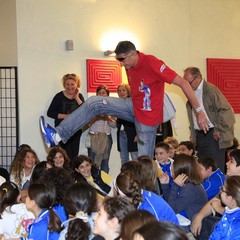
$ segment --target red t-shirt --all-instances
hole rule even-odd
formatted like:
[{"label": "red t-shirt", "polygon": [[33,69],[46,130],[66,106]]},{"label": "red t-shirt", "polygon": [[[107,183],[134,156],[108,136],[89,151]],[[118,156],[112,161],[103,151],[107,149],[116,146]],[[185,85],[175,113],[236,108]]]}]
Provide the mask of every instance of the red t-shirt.
[{"label": "red t-shirt", "polygon": [[174,79],[178,74],[172,70],[164,64],[164,62],[151,55],[146,55],[139,52],[139,59],[137,65],[133,67],[126,71],[128,78],[129,83],[131,87],[131,95],[133,103],[135,118],[141,123],[150,126],[154,126],[163,121],[163,104],[164,86],[165,82],[171,84]]}]

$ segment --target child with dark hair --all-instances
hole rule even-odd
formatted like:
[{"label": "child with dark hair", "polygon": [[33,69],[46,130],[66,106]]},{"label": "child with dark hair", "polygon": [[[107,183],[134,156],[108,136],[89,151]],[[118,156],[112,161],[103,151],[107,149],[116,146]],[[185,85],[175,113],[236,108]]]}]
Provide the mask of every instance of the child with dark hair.
[{"label": "child with dark hair", "polygon": [[225,211],[221,219],[215,228],[209,239],[211,240],[234,239],[240,239],[240,227],[239,229],[240,223],[240,176],[231,176],[226,179],[224,186],[220,189],[220,194],[222,202],[226,205]]},{"label": "child with dark hair", "polygon": [[30,184],[35,183],[37,183],[42,175],[44,171],[45,171],[50,168],[52,168],[52,165],[50,164],[46,161],[42,161],[36,165],[32,173],[31,179],[30,180]]},{"label": "child with dark hair", "polygon": [[27,237],[27,229],[29,225],[33,222],[35,217],[31,212],[27,210],[24,203],[19,203],[20,199],[20,193],[18,187],[15,183],[9,181],[4,183],[0,187],[0,239],[9,239],[23,237]]},{"label": "child with dark hair", "polygon": [[189,155],[195,156],[196,152],[195,154],[195,149],[194,144],[190,141],[181,141],[178,146],[178,151],[179,153],[183,153]]},{"label": "child with dark hair", "polygon": [[172,170],[172,166],[174,161],[171,157],[170,159],[170,145],[164,142],[158,142],[155,146],[155,160],[159,168],[158,173],[158,177],[160,177],[162,175],[168,175],[169,177],[169,183],[171,186],[173,181]]},{"label": "child with dark hair", "polygon": [[109,193],[111,189],[110,184],[112,180],[111,176],[109,175],[105,172],[100,170],[98,166],[87,156],[83,155],[78,155],[80,156],[75,157],[72,162],[72,168],[73,172],[72,174],[76,182],[86,182],[94,187],[97,192],[99,196],[104,197]]},{"label": "child with dark hair", "polygon": [[[222,215],[224,212],[224,208],[220,199],[219,193],[218,195],[207,202],[207,203],[196,216],[192,222],[191,229],[192,233],[200,239],[208,239],[212,232],[214,227],[219,220],[219,217],[215,216],[221,214]],[[240,149],[236,149],[231,151],[229,155],[230,159],[226,164],[227,170],[227,177],[234,176],[240,176]]]},{"label": "child with dark hair", "polygon": [[94,238],[92,233],[93,229],[93,220],[92,215],[96,208],[96,202],[97,204],[96,196],[96,192],[93,187],[86,183],[82,182],[78,182],[70,186],[65,195],[64,200],[64,205],[66,209],[70,219],[62,223],[62,225],[64,228],[60,234],[59,240],[70,240],[74,239],[75,240],[86,240]]},{"label": "child with dark hair", "polygon": [[134,205],[136,209],[144,210],[148,211],[154,215],[158,221],[166,221],[171,222],[175,224],[179,224],[177,217],[173,210],[163,198],[153,192],[142,189],[141,190],[141,186],[135,176],[130,172],[121,172],[117,177],[114,186],[115,195],[125,197]]},{"label": "child with dark hair", "polygon": [[47,159],[48,162],[53,166],[67,169],[68,171],[70,166],[70,161],[71,161],[67,154],[66,150],[58,146],[52,148],[51,149],[48,154]]},{"label": "child with dark hair", "polygon": [[50,187],[54,188],[55,192],[56,192],[56,196],[53,203],[53,209],[55,210],[62,222],[68,219],[68,216],[65,209],[63,205],[63,202],[64,196],[68,188],[74,183],[74,179],[71,176],[69,171],[63,168],[54,167],[52,168],[51,168],[46,171],[44,171],[38,182],[46,185]]},{"label": "child with dark hair", "polygon": [[164,197],[175,212],[176,214],[180,214],[192,221],[196,215],[204,205],[207,201],[207,195],[202,185],[202,179],[201,175],[199,171],[199,167],[196,159],[192,156],[184,154],[180,154],[175,157],[174,162],[174,180],[172,186],[169,186],[169,178],[161,179],[162,183],[162,187],[164,195]]},{"label": "child with dark hair", "polygon": [[142,227],[135,231],[134,235],[132,239],[133,240],[181,240],[187,240],[189,239],[183,229],[173,224],[165,222],[153,222],[142,226]]},{"label": "child with dark hair", "polygon": [[133,235],[136,230],[140,228],[144,225],[150,223],[157,222],[157,219],[149,212],[145,210],[136,210],[129,212],[124,218],[121,225],[121,233],[120,235],[122,240],[131,240],[133,239]]},{"label": "child with dark hair", "polygon": [[102,236],[105,240],[111,240],[115,239],[116,240],[120,238],[120,231],[122,222],[125,216],[130,212],[134,210],[134,206],[126,199],[121,197],[109,197],[105,198],[102,205],[100,209],[94,218],[94,234]]},{"label": "child with dark hair", "polygon": [[208,196],[208,200],[209,200],[216,196],[219,192],[220,187],[223,186],[225,181],[226,177],[216,165],[215,161],[211,158],[210,157],[206,157],[204,158],[199,158],[198,161],[200,167],[201,175],[202,173],[203,182],[202,184]]},{"label": "child with dark hair", "polygon": [[50,188],[43,184],[39,184],[35,183],[30,185],[28,189],[28,194],[26,200],[26,205],[27,209],[33,213],[36,219],[34,221],[29,227],[28,232],[28,238],[20,238],[27,240],[35,239],[42,240],[58,240],[61,229],[61,221],[58,216],[52,208],[55,198],[55,188]]}]

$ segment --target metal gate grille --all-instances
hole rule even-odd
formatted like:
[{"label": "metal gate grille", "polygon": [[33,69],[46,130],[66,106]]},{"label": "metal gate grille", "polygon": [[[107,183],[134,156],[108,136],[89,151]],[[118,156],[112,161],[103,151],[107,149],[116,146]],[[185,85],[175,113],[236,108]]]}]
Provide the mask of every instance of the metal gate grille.
[{"label": "metal gate grille", "polygon": [[18,145],[18,106],[17,101],[18,97],[17,92],[17,67],[0,67],[0,159],[1,167],[7,168],[8,170],[11,163],[16,152]]}]

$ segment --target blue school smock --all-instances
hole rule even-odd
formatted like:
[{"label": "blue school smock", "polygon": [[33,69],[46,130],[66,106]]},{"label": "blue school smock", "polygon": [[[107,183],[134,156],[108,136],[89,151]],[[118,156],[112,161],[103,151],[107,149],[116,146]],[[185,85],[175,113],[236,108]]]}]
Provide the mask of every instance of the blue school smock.
[{"label": "blue school smock", "polygon": [[49,210],[42,210],[40,214],[39,215],[29,227],[28,230],[28,236],[25,238],[21,238],[21,240],[58,240],[59,238],[59,233],[57,232],[50,232],[48,229],[48,225],[50,218]]},{"label": "blue school smock", "polygon": [[174,211],[173,210],[165,200],[160,196],[150,191],[144,190],[142,190],[142,195],[143,201],[139,204],[138,209],[145,210],[151,213],[155,216],[158,221],[166,221],[174,224],[179,225],[179,222]]},{"label": "blue school smock", "polygon": [[214,230],[209,239],[210,240],[239,240],[240,238],[240,208],[230,209],[227,206],[226,209],[221,219],[217,225],[215,226]]}]

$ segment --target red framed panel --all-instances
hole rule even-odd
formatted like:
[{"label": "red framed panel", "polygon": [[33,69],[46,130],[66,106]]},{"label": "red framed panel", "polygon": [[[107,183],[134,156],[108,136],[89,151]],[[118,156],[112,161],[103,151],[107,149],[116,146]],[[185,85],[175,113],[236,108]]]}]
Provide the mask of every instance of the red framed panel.
[{"label": "red framed panel", "polygon": [[231,105],[235,113],[240,113],[240,59],[227,59],[211,58],[207,58],[207,81],[211,82],[212,83],[220,89]]},{"label": "red framed panel", "polygon": [[119,62],[114,60],[100,60],[88,59],[86,60],[87,70],[87,90],[89,93],[92,92],[96,93],[96,88],[100,85],[104,85],[108,86],[111,93],[116,92],[117,88],[118,85],[122,83],[122,76],[121,67]]}]

